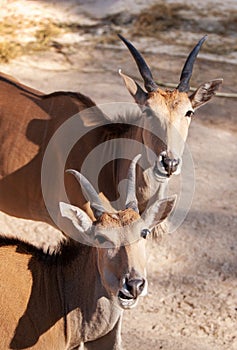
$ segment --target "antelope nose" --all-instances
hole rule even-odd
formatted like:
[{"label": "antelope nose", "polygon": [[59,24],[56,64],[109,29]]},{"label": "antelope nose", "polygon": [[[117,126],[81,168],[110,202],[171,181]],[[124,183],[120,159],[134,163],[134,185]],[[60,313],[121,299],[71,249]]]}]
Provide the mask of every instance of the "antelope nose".
[{"label": "antelope nose", "polygon": [[178,164],[179,166],[180,160],[178,159],[172,158],[168,157],[170,156],[162,155],[162,163],[168,175],[169,176],[171,176],[178,168]]},{"label": "antelope nose", "polygon": [[136,298],[143,292],[145,285],[145,279],[143,278],[130,278],[132,279],[127,278],[126,282],[126,286],[130,294],[135,298]]}]

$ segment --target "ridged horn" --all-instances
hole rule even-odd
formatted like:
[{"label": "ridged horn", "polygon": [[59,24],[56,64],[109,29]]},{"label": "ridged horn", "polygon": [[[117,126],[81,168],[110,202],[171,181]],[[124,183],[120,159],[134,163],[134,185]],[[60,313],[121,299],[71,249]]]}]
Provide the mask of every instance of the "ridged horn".
[{"label": "ridged horn", "polygon": [[192,75],[193,67],[195,61],[201,47],[204,41],[206,40],[207,36],[206,34],[197,44],[193,49],[189,55],[184,65],[180,78],[180,82],[177,88],[179,92],[188,92],[190,88],[189,83],[190,80]]},{"label": "ridged horn", "polygon": [[138,51],[131,43],[131,42],[126,39],[120,34],[118,34],[118,37],[125,43],[136,62],[137,66],[144,81],[144,85],[147,91],[150,92],[156,91],[158,88],[157,84],[155,83],[151,73],[150,69],[142,56]]},{"label": "ridged horn", "polygon": [[129,208],[131,208],[137,212],[139,212],[138,206],[138,202],[136,196],[136,165],[138,161],[141,157],[141,154],[138,154],[132,161],[129,168],[128,174],[128,178],[127,195],[125,205],[126,205],[126,209]]},{"label": "ridged horn", "polygon": [[95,218],[99,218],[105,211],[105,209],[101,201],[99,196],[96,191],[92,185],[87,179],[87,178],[77,171],[72,169],[69,169],[65,172],[72,174],[77,180],[80,184],[83,190],[84,190],[88,200],[90,201],[90,206],[93,211]]}]

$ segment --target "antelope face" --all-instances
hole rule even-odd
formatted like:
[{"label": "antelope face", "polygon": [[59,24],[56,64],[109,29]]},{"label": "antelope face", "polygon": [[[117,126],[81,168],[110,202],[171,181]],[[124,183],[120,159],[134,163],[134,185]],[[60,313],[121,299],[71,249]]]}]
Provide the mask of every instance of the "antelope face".
[{"label": "antelope face", "polygon": [[120,72],[123,79],[128,90],[138,104],[141,106],[144,126],[150,125],[149,130],[154,130],[154,135],[150,132],[144,131],[143,139],[145,144],[154,151],[157,157],[155,162],[154,173],[158,176],[163,176],[168,177],[174,174],[179,174],[182,163],[182,158],[185,142],[187,138],[191,117],[196,109],[210,100],[222,82],[222,79],[212,80],[204,83],[190,96],[188,95],[189,89],[189,82],[191,78],[194,62],[202,45],[206,38],[206,36],[201,39],[193,49],[189,55],[184,65],[177,88],[172,91],[164,91],[160,89],[154,80],[151,72],[143,57],[131,43],[119,34],[120,39],[124,42],[135,60],[144,81],[145,91],[130,77]]},{"label": "antelope face", "polygon": [[[159,90],[149,94],[143,113],[146,113],[144,124],[143,138],[146,145],[153,150],[157,157],[156,162],[156,172],[168,177],[173,174],[179,174],[181,169],[183,152],[188,133],[189,126],[191,121],[191,117],[194,112],[191,102],[186,93],[179,92],[178,90],[170,91],[165,91]],[[153,134],[147,131],[148,128],[155,131]]]},{"label": "antelope face", "polygon": [[171,197],[163,200],[158,200],[147,209],[141,218],[139,214],[136,196],[135,176],[136,172],[136,164],[140,156],[136,156],[131,164],[128,175],[128,185],[126,203],[126,209],[119,212],[107,213],[96,191],[85,177],[75,170],[69,170],[78,180],[86,193],[90,202],[96,221],[92,221],[83,210],[70,204],[61,202],[60,205],[61,215],[71,221],[77,230],[79,235],[88,235],[88,239],[94,246],[93,250],[96,254],[97,262],[97,267],[99,272],[100,280],[110,299],[123,309],[128,309],[135,306],[139,297],[146,294],[147,290],[146,267],[146,239],[151,229],[165,219],[171,211],[174,205],[175,197]]},{"label": "antelope face", "polygon": [[94,233],[97,244],[97,251],[98,267],[103,285],[114,301],[123,309],[130,309],[136,305],[140,296],[146,295],[148,283],[146,276],[146,240],[152,228],[163,221],[170,213],[174,205],[175,197],[171,197],[166,199],[158,201],[148,208],[142,219],[135,209],[130,208],[113,214],[104,213],[97,221]]},{"label": "antelope face", "polygon": [[[145,224],[138,214],[134,210],[130,208],[115,214],[105,214],[100,218],[100,222],[96,225],[95,234],[95,240],[97,243],[97,253],[98,267],[103,286],[116,304],[125,309],[133,308],[137,303],[140,296],[146,295],[147,291],[146,266],[146,238],[149,230],[144,228]],[[106,229],[103,223],[106,219]],[[113,225],[110,227],[109,222]]]}]

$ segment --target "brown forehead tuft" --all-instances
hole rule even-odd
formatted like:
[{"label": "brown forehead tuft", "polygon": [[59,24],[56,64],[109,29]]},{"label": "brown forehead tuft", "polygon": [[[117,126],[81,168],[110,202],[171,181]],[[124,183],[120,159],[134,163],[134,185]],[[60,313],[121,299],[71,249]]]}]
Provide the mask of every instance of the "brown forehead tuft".
[{"label": "brown forehead tuft", "polygon": [[178,104],[182,102],[182,100],[187,98],[187,97],[186,93],[180,92],[176,89],[172,90],[172,91],[167,89],[167,90],[158,89],[156,92],[152,93],[152,95],[151,96],[156,99],[157,98],[162,99],[163,101],[170,109],[174,109]]},{"label": "brown forehead tuft", "polygon": [[97,220],[96,225],[98,225],[104,227],[104,228],[121,227],[128,225],[137,220],[140,218],[140,215],[132,209],[128,207],[128,209],[115,213],[109,214],[111,213],[103,213],[99,219]]}]

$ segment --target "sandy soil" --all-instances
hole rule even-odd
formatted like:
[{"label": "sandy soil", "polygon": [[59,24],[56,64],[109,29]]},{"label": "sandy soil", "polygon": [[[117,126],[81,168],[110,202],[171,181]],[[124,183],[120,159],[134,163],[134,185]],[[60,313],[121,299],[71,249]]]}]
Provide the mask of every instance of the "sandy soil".
[{"label": "sandy soil", "polygon": [[[125,350],[143,349],[186,350],[237,350],[237,331],[236,327],[237,315],[237,191],[237,134],[236,99],[230,99],[217,97],[198,112],[191,126],[188,142],[195,163],[195,194],[191,208],[183,224],[176,232],[166,235],[156,243],[150,242],[148,257],[149,285],[149,294],[140,303],[136,309],[125,312],[122,334]],[[135,66],[128,53],[122,49],[120,42],[114,45],[97,45],[94,39],[100,34],[99,29],[104,28],[104,21],[99,27],[101,12],[105,18],[105,7],[108,14],[131,8],[130,2],[100,1],[97,19],[88,15],[80,2],[67,2],[68,17],[71,21],[80,20],[88,23],[96,22],[96,32],[85,33],[85,29],[77,34],[75,43],[75,33],[62,36],[67,43],[60,52],[53,49],[19,57],[9,62],[0,64],[1,71],[12,75],[24,83],[47,92],[57,90],[70,90],[79,91],[88,95],[98,103],[118,101],[131,101],[117,73],[117,69],[122,67],[124,71],[138,76]],[[192,84],[197,87],[204,80],[224,77],[223,92],[236,92],[237,75],[234,51],[218,57],[214,54],[208,56],[204,51],[196,63]],[[157,42],[150,38],[134,39],[143,48],[156,76],[162,81],[177,83],[181,64],[188,49],[177,46],[175,53],[168,48],[159,52],[146,49],[149,43],[156,47]],[[9,233],[13,232],[23,236],[30,232],[34,235],[33,239],[41,245],[46,241],[60,239],[60,235],[43,223],[32,223],[9,217],[1,213],[1,230]],[[26,1],[29,12],[35,11],[43,18],[54,15],[61,20],[65,11],[65,2],[56,2]],[[2,15],[22,12],[23,1],[3,2]],[[225,2],[227,9],[235,11],[236,1]],[[135,10],[139,12],[148,3],[136,1],[138,5]],[[95,11],[94,2],[89,0],[87,11]],[[205,1],[205,5],[212,5],[213,1]],[[219,6],[221,6],[221,2],[214,2]]]}]

